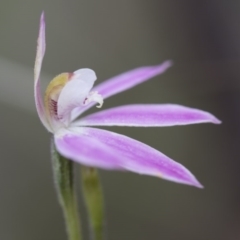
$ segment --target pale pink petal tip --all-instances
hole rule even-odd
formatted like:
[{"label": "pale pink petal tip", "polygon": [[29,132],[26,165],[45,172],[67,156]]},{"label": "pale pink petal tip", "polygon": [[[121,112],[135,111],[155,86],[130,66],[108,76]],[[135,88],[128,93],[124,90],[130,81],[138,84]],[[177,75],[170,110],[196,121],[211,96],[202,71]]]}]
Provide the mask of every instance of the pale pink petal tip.
[{"label": "pale pink petal tip", "polygon": [[206,118],[203,122],[216,124],[220,124],[223,122],[217,118],[212,114],[204,111],[199,110],[200,113],[201,111],[204,115],[205,112],[205,116]]},{"label": "pale pink petal tip", "polygon": [[[159,177],[164,179],[178,183],[187,185],[203,189],[204,187],[189,170],[182,165],[178,163],[175,162],[175,165],[173,169],[170,168],[162,174],[160,173]],[[173,172],[172,170],[175,168],[175,169]]]},{"label": "pale pink petal tip", "polygon": [[40,22],[41,24],[45,24],[45,15],[44,10],[41,14]]},{"label": "pale pink petal tip", "polygon": [[173,65],[173,61],[172,60],[168,60],[158,65],[160,67],[161,65],[161,67],[166,69],[172,66]]},{"label": "pale pink petal tip", "polygon": [[194,176],[191,182],[190,181],[188,185],[190,185],[198,188],[203,189],[204,187]]},{"label": "pale pink petal tip", "polygon": [[45,49],[45,14],[44,11],[43,11],[40,18],[40,36],[38,37],[42,38],[41,41],[44,41],[43,44]]},{"label": "pale pink petal tip", "polygon": [[222,122],[222,121],[215,117],[213,117],[212,122],[212,123],[217,124],[221,124]]},{"label": "pale pink petal tip", "polygon": [[193,186],[203,189],[204,187],[201,183],[197,182],[193,185]]}]

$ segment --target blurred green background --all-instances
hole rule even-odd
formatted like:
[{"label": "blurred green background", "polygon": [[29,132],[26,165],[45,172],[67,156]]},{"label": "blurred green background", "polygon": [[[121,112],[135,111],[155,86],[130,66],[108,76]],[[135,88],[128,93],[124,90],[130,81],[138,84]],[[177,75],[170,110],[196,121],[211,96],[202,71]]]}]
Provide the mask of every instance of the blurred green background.
[{"label": "blurred green background", "polygon": [[[125,173],[101,171],[106,203],[106,207],[108,240],[144,240],[148,239],[171,240],[240,240],[240,106],[240,2],[235,0],[210,0],[206,1],[174,0],[123,0],[119,1],[103,0],[40,0],[0,0],[0,107],[1,113],[0,156],[0,240],[66,240],[65,229],[60,208],[57,202],[53,185],[49,150],[50,136],[40,123],[34,106],[33,89],[33,70],[40,13],[45,10],[47,26],[47,52],[44,60],[42,78],[44,87],[55,75],[66,71],[71,72],[80,68],[88,67],[97,71],[98,83],[110,77],[139,66],[157,64],[167,59],[174,60],[174,66],[164,74],[135,88],[108,99],[104,104],[103,109],[129,103],[176,103],[209,111],[224,122],[219,126],[208,124],[167,128],[110,128],[115,131],[145,142],[183,164],[193,172],[204,186],[204,190],[176,184],[159,179],[130,173]],[[86,214],[79,190],[80,210],[84,218],[83,222],[84,234],[88,236]],[[80,172],[77,165],[76,173]]]}]

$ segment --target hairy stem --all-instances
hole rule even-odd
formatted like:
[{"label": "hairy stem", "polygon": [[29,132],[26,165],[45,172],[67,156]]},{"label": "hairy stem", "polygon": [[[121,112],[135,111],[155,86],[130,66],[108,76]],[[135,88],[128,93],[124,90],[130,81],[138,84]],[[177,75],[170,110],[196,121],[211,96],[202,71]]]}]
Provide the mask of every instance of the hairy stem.
[{"label": "hairy stem", "polygon": [[52,140],[51,147],[52,163],[55,186],[57,193],[59,202],[62,208],[64,216],[69,240],[82,240],[81,233],[79,216],[78,215],[78,210],[75,193],[74,189],[73,162],[65,158],[58,153],[56,149],[53,141]]}]

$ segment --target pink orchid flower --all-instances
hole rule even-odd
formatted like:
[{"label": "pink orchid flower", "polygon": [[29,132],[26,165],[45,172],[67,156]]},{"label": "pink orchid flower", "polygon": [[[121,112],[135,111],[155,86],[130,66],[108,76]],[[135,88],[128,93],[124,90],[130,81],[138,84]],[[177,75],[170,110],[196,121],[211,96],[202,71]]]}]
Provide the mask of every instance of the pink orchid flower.
[{"label": "pink orchid flower", "polygon": [[202,123],[213,123],[218,124],[221,122],[211,114],[207,112],[183,106],[172,104],[141,104],[127,105],[109,109],[92,114],[78,120],[74,120],[81,114],[97,103],[100,104],[96,107],[101,107],[104,99],[142,83],[157,75],[162,73],[171,66],[171,62],[167,61],[160,65],[137,68],[112,78],[92,88],[96,78],[95,72],[90,69],[80,69],[72,73],[63,73],[54,78],[49,84],[46,90],[44,100],[42,99],[40,91],[40,75],[41,67],[45,51],[45,22],[44,13],[41,16],[36,59],[34,71],[34,82],[35,100],[37,111],[41,121],[48,131],[54,134],[54,141],[57,149],[61,155],[78,163],[88,166],[111,170],[126,170],[141,174],[156,176],[179,183],[187,184],[201,188],[202,186],[197,180],[185,167],[171,159],[162,153],[143,143],[123,135],[92,127],[99,126],[124,126],[147,127],[157,127],[183,125]]}]

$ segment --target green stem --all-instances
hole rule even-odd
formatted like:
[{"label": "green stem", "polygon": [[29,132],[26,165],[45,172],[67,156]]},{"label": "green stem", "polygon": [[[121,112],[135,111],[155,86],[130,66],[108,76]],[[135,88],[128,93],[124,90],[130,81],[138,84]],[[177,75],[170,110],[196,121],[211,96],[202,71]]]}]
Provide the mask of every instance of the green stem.
[{"label": "green stem", "polygon": [[86,205],[87,207],[90,222],[91,230],[91,235],[92,239],[99,240],[104,240],[103,233],[104,216],[103,197],[102,189],[97,169],[83,166],[81,166],[82,187]]},{"label": "green stem", "polygon": [[66,224],[67,231],[69,240],[81,240],[80,222],[78,214],[78,210],[75,193],[74,189],[73,162],[65,158],[58,153],[52,140],[51,146],[52,160],[54,179],[55,185],[57,192],[59,201],[62,208]]}]

